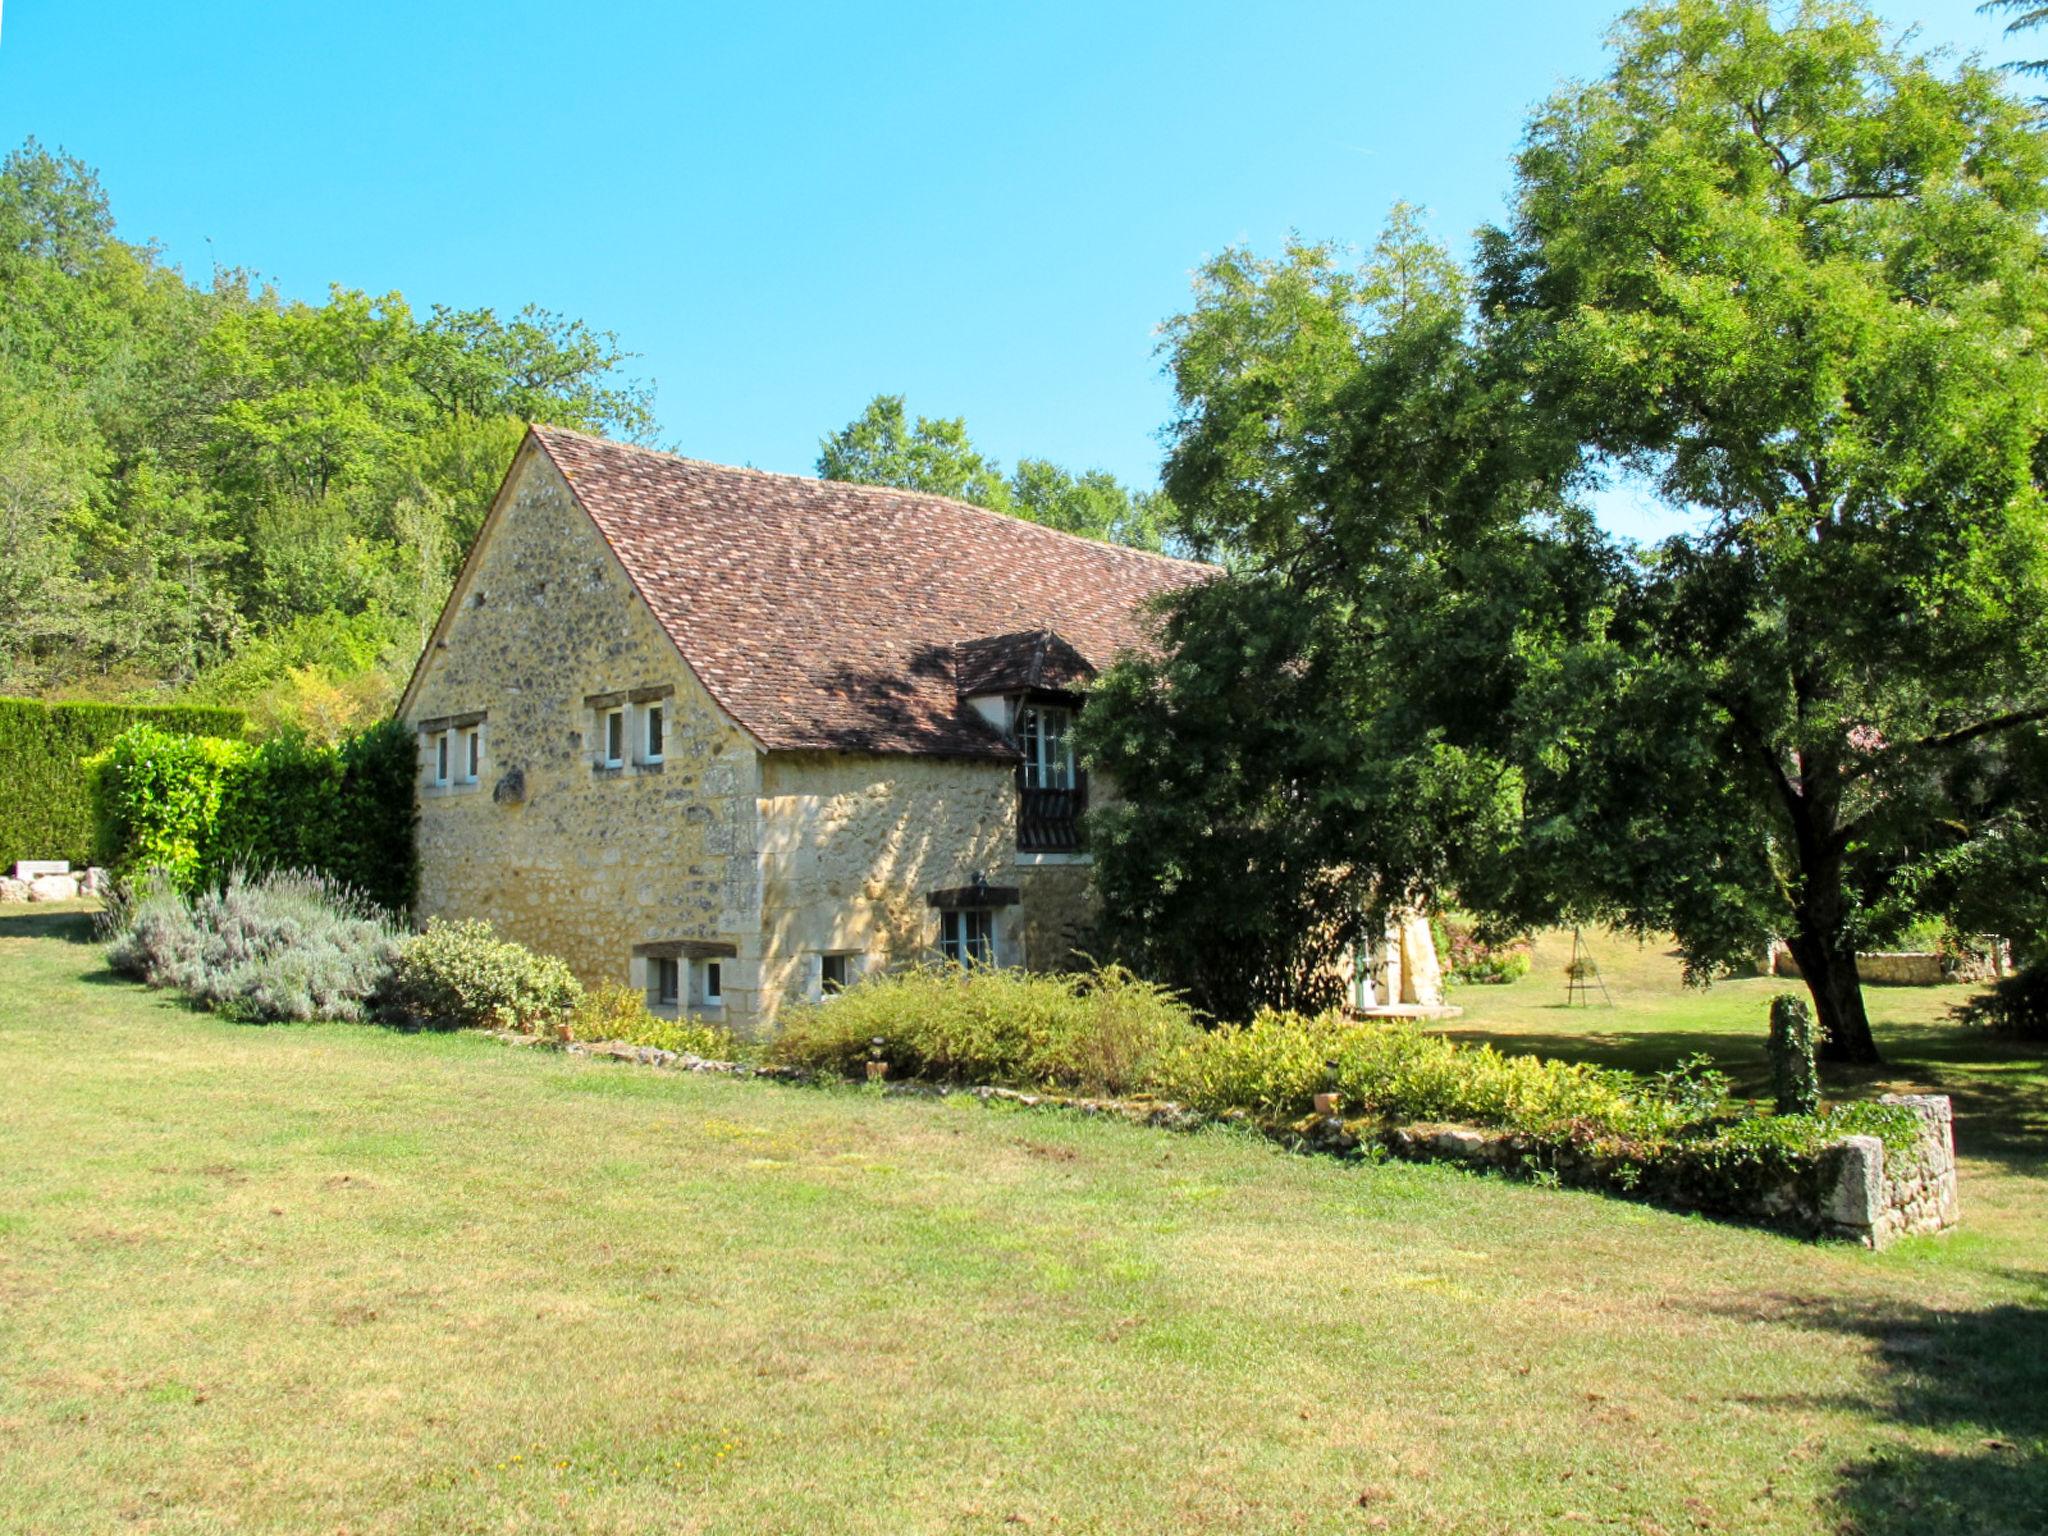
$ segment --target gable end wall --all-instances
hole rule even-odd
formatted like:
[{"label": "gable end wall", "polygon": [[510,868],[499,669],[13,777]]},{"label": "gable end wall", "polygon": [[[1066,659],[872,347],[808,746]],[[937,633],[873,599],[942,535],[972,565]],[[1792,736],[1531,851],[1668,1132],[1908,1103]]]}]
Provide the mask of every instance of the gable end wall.
[{"label": "gable end wall", "polygon": [[[725,975],[726,1015],[744,1028],[753,1016],[760,964],[760,901],[756,833],[761,761],[753,742],[707,694],[637,595],[611,552],[547,457],[529,449],[514,468],[406,701],[407,722],[485,712],[483,771],[475,788],[435,789],[423,737],[419,785],[420,917],[487,917],[507,936],[565,959],[584,982],[644,980],[630,968],[633,945],[679,939],[727,940],[739,948]],[[594,770],[592,695],[667,687],[667,743],[660,771],[629,766],[619,773]],[[524,792],[511,794],[515,771]]]}]

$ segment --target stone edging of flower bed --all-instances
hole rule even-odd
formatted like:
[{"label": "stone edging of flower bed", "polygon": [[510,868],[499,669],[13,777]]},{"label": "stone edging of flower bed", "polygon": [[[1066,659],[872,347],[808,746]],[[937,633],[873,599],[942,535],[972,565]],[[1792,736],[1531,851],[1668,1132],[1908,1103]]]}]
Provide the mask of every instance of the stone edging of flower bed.
[{"label": "stone edging of flower bed", "polygon": [[[1739,1177],[1685,1160],[1639,1163],[1625,1154],[1547,1141],[1511,1131],[1430,1122],[1390,1125],[1378,1120],[1315,1115],[1289,1124],[1265,1126],[1241,1110],[1213,1116],[1173,1101],[1081,1097],[989,1086],[963,1088],[917,1081],[886,1082],[881,1092],[890,1097],[970,1097],[983,1101],[1111,1118],[1162,1129],[1190,1132],[1212,1124],[1252,1129],[1296,1150],[1352,1157],[1374,1148],[1407,1161],[1452,1163],[1514,1175],[1550,1177],[1562,1184],[1790,1230],[1803,1236],[1842,1238],[1878,1249],[1899,1236],[1946,1232],[1958,1223],[1951,1101],[1943,1095],[1886,1095],[1881,1102],[1912,1108],[1921,1123],[1913,1148],[1889,1154],[1876,1136],[1851,1136],[1783,1168],[1746,1170]],[[502,1043],[669,1070],[796,1083],[819,1081],[798,1069],[718,1060],[623,1042],[565,1042],[509,1030],[487,1032]]]}]

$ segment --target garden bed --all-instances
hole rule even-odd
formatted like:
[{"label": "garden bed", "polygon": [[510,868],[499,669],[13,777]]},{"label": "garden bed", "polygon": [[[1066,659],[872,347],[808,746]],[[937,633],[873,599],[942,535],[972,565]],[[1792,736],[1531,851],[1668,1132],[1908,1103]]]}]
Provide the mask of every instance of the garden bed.
[{"label": "garden bed", "polygon": [[[1918,1127],[1910,1140],[1890,1148],[1880,1135],[1849,1135],[1809,1151],[1764,1144],[1730,1146],[1721,1138],[1653,1156],[1595,1139],[1549,1138],[1513,1130],[1440,1122],[1399,1123],[1375,1116],[1345,1118],[1337,1108],[1289,1122],[1259,1120],[1241,1109],[1212,1114],[1180,1102],[1152,1097],[1102,1097],[881,1076],[876,1090],[890,1097],[964,1097],[1025,1108],[1112,1118],[1179,1132],[1220,1125],[1253,1129],[1296,1150],[1339,1156],[1389,1155],[1413,1162],[1444,1162],[1641,1200],[1666,1208],[1752,1222],[1810,1238],[1837,1238],[1880,1249],[1900,1236],[1941,1234],[1959,1219],[1950,1102],[1944,1095],[1888,1095],[1878,1102],[1912,1114]],[[845,1080],[781,1064],[721,1060],[625,1041],[578,1041],[508,1029],[489,1032],[502,1043],[666,1070],[800,1083]]]}]

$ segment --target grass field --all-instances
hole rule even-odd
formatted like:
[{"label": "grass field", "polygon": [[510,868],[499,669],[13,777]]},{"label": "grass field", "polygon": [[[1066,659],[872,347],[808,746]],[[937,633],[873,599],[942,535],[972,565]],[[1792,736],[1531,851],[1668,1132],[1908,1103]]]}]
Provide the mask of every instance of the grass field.
[{"label": "grass field", "polygon": [[[1930,1021],[1885,1026],[1906,1075],[1946,1073],[1984,1096],[1964,1189],[1967,1232],[1871,1255],[1435,1167],[1341,1165],[1224,1132],[1187,1136],[1010,1110],[688,1077],[355,1026],[236,1027],[117,981],[103,970],[78,914],[0,914],[0,1530],[27,1532],[971,1531],[2034,1532],[2048,1510],[2048,1261],[2040,1171],[2022,1157],[2042,1075],[1979,1050],[1945,1057]],[[1555,1035],[1640,1059],[1749,1028],[1735,992],[1603,1017],[1546,1014],[1541,979],[1475,1000],[1465,1026],[1534,1043]],[[2004,1184],[2014,1209],[1987,1222],[1984,1188]],[[1994,1105],[2010,1145],[1987,1152]]]}]

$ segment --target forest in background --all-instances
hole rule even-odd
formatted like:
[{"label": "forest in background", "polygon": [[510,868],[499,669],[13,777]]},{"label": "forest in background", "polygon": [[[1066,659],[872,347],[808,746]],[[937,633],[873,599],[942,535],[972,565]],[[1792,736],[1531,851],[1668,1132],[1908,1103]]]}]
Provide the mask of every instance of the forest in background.
[{"label": "forest in background", "polygon": [[321,305],[286,300],[241,268],[220,268],[200,287],[151,246],[119,238],[104,190],[88,165],[30,141],[0,166],[0,694],[250,705],[258,722],[334,735],[386,711],[431,625],[528,419],[645,441],[653,432],[648,386],[625,376],[617,337],[533,306],[505,320],[489,309],[416,311],[400,296],[334,287]]},{"label": "forest in background", "polygon": [[[0,695],[244,706],[262,731],[301,729],[329,741],[385,714],[396,699],[529,420],[645,443],[655,435],[651,393],[615,334],[532,305],[505,319],[489,308],[415,310],[399,292],[375,295],[336,284],[321,304],[286,299],[244,267],[221,267],[195,284],[154,245],[123,239],[95,170],[32,139],[0,164]],[[823,443],[820,474],[947,492],[1078,532],[1156,547],[1167,506],[1157,495],[1133,494],[1102,473],[1074,476],[1043,460],[1025,460],[1009,480],[973,449],[959,420],[908,420],[899,397],[878,396],[859,419]]]}]

